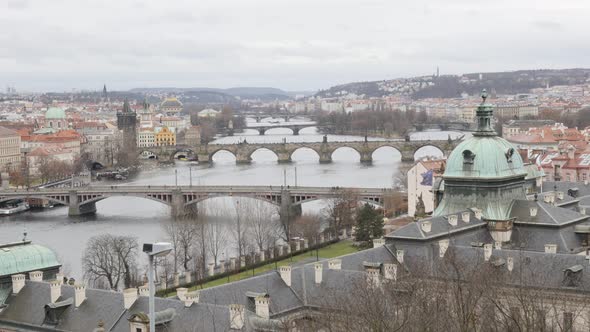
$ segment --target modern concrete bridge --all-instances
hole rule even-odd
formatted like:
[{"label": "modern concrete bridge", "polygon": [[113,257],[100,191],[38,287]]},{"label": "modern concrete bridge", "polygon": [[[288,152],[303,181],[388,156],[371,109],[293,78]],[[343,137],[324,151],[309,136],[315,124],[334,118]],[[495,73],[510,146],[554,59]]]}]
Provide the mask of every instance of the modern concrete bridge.
[{"label": "modern concrete bridge", "polygon": [[391,147],[400,152],[402,163],[413,163],[418,149],[427,146],[437,147],[446,157],[459,144],[461,140],[410,140],[354,141],[339,142],[326,140],[322,142],[260,143],[216,144],[201,145],[196,147],[182,146],[174,146],[143,148],[139,151],[143,154],[148,153],[163,161],[170,161],[179,155],[196,155],[200,164],[210,163],[214,154],[220,151],[228,151],[234,155],[238,164],[250,164],[254,152],[261,149],[268,149],[277,155],[279,163],[290,163],[294,152],[302,148],[307,148],[316,152],[319,156],[320,163],[331,163],[332,155],[337,149],[345,147],[351,148],[359,152],[361,163],[371,163],[373,153],[378,149],[384,147]]},{"label": "modern concrete bridge", "polygon": [[156,201],[171,207],[173,215],[178,216],[185,214],[185,209],[189,206],[211,198],[220,197],[245,197],[261,200],[279,206],[282,217],[288,214],[296,207],[304,203],[316,200],[334,198],[345,192],[357,195],[359,201],[382,205],[387,194],[391,194],[392,190],[376,188],[336,188],[312,187],[253,186],[89,186],[77,188],[41,188],[4,190],[0,191],[0,202],[15,199],[28,199],[32,198],[46,200],[58,204],[69,206],[69,216],[77,216],[96,212],[96,202],[111,197],[122,199],[126,197],[138,197]]}]

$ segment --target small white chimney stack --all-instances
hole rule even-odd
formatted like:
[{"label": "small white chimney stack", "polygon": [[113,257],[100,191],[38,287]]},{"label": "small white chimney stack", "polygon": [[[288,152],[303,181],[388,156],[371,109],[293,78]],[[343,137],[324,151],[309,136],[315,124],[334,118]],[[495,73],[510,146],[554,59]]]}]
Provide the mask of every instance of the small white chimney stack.
[{"label": "small white chimney stack", "polygon": [[244,312],[244,305],[238,304],[230,304],[230,329],[241,330],[244,326],[245,317]]},{"label": "small white chimney stack", "polygon": [[545,244],[545,253],[554,254],[558,253],[557,252],[557,245],[555,244]]},{"label": "small white chimney stack", "polygon": [[531,217],[535,217],[537,216],[538,208],[539,207],[534,206],[532,207],[530,207],[530,215]]},{"label": "small white chimney stack", "polygon": [[123,290],[124,306],[125,309],[130,309],[133,304],[134,304],[138,297],[138,292],[137,288],[128,288]]},{"label": "small white chimney stack", "polygon": [[421,229],[424,233],[428,233],[431,232],[432,222],[429,220],[424,220],[420,222]]},{"label": "small white chimney stack", "polygon": [[484,260],[488,262],[492,255],[492,244],[490,243],[486,244],[484,244]]},{"label": "small white chimney stack", "polygon": [[546,194],[543,198],[544,202],[546,203],[550,203],[551,201],[551,199],[550,194]]},{"label": "small white chimney stack", "polygon": [[397,265],[392,263],[387,263],[383,265],[384,269],[384,278],[387,280],[397,280]]},{"label": "small white chimney stack", "polygon": [[559,191],[558,193],[557,191],[557,196],[559,200],[563,200],[564,198],[564,193],[563,191]]},{"label": "small white chimney stack", "polygon": [[498,241],[495,241],[494,244],[494,249],[499,250],[503,249],[502,248],[502,242]]},{"label": "small white chimney stack", "polygon": [[399,249],[397,250],[396,251],[396,257],[397,261],[401,264],[403,264],[404,258],[404,251],[403,249]]},{"label": "small white chimney stack", "polygon": [[138,288],[139,292],[139,296],[149,296],[149,286],[147,285],[143,285]]},{"label": "small white chimney stack", "polygon": [[60,280],[54,280],[50,281],[50,302],[55,304],[61,295],[61,285],[62,281]]},{"label": "small white chimney stack", "polygon": [[77,308],[83,303],[86,298],[85,286],[83,285],[78,284],[74,286],[75,295],[74,298],[74,303],[76,308]]},{"label": "small white chimney stack", "polygon": [[463,213],[462,211],[462,221],[466,223],[469,223],[470,221],[470,213],[468,211],[464,211]]},{"label": "small white chimney stack", "polygon": [[341,263],[342,263],[341,259],[332,259],[328,261],[328,268],[331,270],[341,270]]},{"label": "small white chimney stack", "polygon": [[480,209],[476,208],[472,208],[472,211],[474,211],[474,215],[476,219],[481,220],[483,215],[482,216],[482,211]]},{"label": "small white chimney stack", "polygon": [[43,272],[41,271],[31,271],[33,272],[29,272],[29,279],[32,281],[39,282],[43,281]]},{"label": "small white chimney stack", "polygon": [[507,267],[508,271],[512,272],[514,265],[514,261],[513,257],[507,257]]},{"label": "small white chimney stack", "polygon": [[448,223],[452,226],[457,226],[458,216],[453,214],[454,215],[449,215],[448,218]]},{"label": "small white chimney stack", "polygon": [[199,297],[200,295],[198,291],[193,291],[195,292],[189,292],[184,295],[184,299],[182,300],[184,303],[185,307],[191,307],[193,303],[198,303],[199,301]]},{"label": "small white chimney stack", "polygon": [[268,295],[262,295],[264,296],[259,296],[255,298],[256,314],[259,316],[263,318],[270,318],[269,304],[270,300],[270,299]]},{"label": "small white chimney stack", "polygon": [[283,266],[279,267],[279,272],[282,279],[285,283],[287,286],[291,287],[291,270],[292,270],[291,266]]},{"label": "small white chimney stack", "polygon": [[449,246],[450,241],[449,240],[449,239],[438,240],[439,248],[439,257],[443,258]]},{"label": "small white chimney stack", "polygon": [[18,294],[25,285],[25,275],[23,274],[16,274],[11,276],[12,280],[12,293],[14,294]]},{"label": "small white chimney stack", "polygon": [[183,287],[181,288],[177,288],[176,290],[177,296],[179,300],[184,301],[185,297],[188,292],[188,289]]},{"label": "small white chimney stack", "polygon": [[316,262],[314,265],[315,277],[315,283],[317,284],[321,284],[323,275],[323,263],[319,262]]},{"label": "small white chimney stack", "polygon": [[381,238],[377,238],[379,239],[373,239],[373,248],[381,247],[385,245],[385,239]]},{"label": "small white chimney stack", "polygon": [[63,285],[64,279],[64,274],[60,272],[56,274],[56,280],[59,282],[60,286]]}]

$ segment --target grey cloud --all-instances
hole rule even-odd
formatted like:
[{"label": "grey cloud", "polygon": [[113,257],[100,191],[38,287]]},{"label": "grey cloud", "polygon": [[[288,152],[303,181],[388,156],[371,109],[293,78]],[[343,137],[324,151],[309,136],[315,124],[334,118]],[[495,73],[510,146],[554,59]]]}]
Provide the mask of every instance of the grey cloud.
[{"label": "grey cloud", "polygon": [[562,23],[553,21],[543,20],[536,20],[538,21],[533,21],[532,24],[535,28],[538,28],[543,30],[556,31],[562,30],[564,29],[564,25]]}]

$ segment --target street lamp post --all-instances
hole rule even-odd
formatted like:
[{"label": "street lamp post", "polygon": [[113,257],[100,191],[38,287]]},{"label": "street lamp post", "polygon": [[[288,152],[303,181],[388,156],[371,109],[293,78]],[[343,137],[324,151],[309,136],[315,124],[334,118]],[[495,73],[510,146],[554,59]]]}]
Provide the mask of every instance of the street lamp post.
[{"label": "street lamp post", "polygon": [[161,257],[165,256],[172,251],[172,246],[170,243],[162,242],[155,243],[143,243],[143,252],[147,254],[149,259],[148,272],[149,301],[149,323],[150,327],[149,331],[155,331],[155,310],[154,299],[155,295],[154,276],[154,259],[157,257]]},{"label": "street lamp post", "polygon": [[178,187],[178,171],[179,170],[175,169],[175,186]]},{"label": "street lamp post", "polygon": [[190,187],[192,187],[192,167],[189,166],[189,173]]}]

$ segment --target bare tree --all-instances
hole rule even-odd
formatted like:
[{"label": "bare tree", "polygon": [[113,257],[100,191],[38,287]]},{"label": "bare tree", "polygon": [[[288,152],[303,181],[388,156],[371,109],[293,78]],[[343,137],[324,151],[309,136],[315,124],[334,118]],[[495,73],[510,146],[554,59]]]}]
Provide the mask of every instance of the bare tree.
[{"label": "bare tree", "polygon": [[308,239],[315,239],[319,233],[321,228],[321,218],[319,215],[311,214],[305,214],[298,218],[297,218],[293,224],[293,228],[292,235],[296,235]]},{"label": "bare tree", "polygon": [[330,230],[337,232],[344,228],[351,227],[354,225],[355,221],[354,212],[358,205],[358,193],[353,190],[347,190],[337,189],[335,192],[335,198],[329,201],[327,207],[323,209],[323,213],[329,222]]},{"label": "bare tree", "polygon": [[261,251],[273,246],[279,238],[282,231],[281,223],[277,220],[278,212],[277,208],[266,202],[255,200],[251,200],[249,201],[244,201],[241,206],[246,212],[243,216],[246,222],[248,232],[253,243],[257,249]]},{"label": "bare tree", "polygon": [[137,272],[137,255],[139,246],[136,238],[128,236],[122,236],[107,234],[103,234],[92,237],[88,242],[82,260],[85,274],[85,278],[97,285],[99,285],[106,281],[110,289],[119,289],[121,280],[125,288],[131,287]]}]

